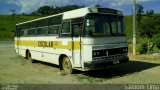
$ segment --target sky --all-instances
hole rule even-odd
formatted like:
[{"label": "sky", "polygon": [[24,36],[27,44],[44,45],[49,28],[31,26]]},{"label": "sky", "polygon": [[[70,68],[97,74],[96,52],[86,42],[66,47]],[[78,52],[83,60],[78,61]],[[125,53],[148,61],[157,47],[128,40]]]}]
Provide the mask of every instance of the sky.
[{"label": "sky", "polygon": [[[124,15],[131,15],[132,13],[132,4],[133,0],[0,0],[0,15],[5,14],[11,14],[11,10],[16,10],[16,13],[26,13],[28,14],[35,11],[40,7],[45,5],[54,6],[58,6],[73,5],[77,5],[91,7],[97,5],[102,5],[100,6],[110,8],[117,9],[123,11]],[[144,9],[144,11],[153,9],[155,13],[160,13],[160,0],[136,0],[137,3],[143,5]]]}]

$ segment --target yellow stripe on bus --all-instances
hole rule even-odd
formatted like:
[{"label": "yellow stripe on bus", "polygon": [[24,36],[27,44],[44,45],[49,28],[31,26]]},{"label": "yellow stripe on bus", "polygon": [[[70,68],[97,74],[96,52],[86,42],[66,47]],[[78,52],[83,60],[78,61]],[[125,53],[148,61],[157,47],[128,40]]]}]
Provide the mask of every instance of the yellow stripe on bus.
[{"label": "yellow stripe on bus", "polygon": [[56,50],[56,48],[63,49],[67,49],[72,50],[72,48],[75,50],[79,50],[80,48],[80,42],[78,41],[74,41],[73,44],[73,48],[72,45],[72,41],[68,41],[66,45],[64,45],[63,46],[62,41],[34,41],[20,40],[15,40],[15,43],[16,45],[25,46],[40,47],[41,47],[55,48]]}]

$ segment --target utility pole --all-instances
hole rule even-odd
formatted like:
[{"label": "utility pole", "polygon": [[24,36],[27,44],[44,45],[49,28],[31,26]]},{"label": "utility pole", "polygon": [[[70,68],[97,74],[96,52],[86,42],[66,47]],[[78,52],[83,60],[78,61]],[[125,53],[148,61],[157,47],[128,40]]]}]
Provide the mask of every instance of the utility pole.
[{"label": "utility pole", "polygon": [[136,0],[133,0],[133,55],[136,55]]}]

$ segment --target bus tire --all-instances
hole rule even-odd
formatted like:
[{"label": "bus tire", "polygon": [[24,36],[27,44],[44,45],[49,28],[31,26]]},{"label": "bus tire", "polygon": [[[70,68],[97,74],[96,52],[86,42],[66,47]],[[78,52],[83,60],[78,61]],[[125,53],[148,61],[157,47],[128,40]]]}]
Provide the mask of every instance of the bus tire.
[{"label": "bus tire", "polygon": [[27,54],[27,58],[30,63],[33,63],[33,61],[30,51],[28,51]]},{"label": "bus tire", "polygon": [[63,57],[62,62],[61,66],[62,64],[62,70],[63,74],[72,74],[74,70],[73,71],[72,65],[69,58],[67,56]]}]

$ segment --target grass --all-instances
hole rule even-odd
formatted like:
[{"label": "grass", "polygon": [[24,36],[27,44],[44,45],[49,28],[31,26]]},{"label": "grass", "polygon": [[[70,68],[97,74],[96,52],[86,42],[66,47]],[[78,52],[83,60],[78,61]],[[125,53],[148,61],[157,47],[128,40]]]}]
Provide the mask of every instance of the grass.
[{"label": "grass", "polygon": [[[137,51],[136,49],[137,52],[135,57],[132,53],[133,52],[133,48],[132,44],[128,44],[128,51],[129,55],[128,53],[130,59],[133,60],[137,59],[144,60],[159,60],[160,62],[160,52],[158,55],[150,54],[139,54],[138,49],[138,45],[140,44],[135,45],[137,46]],[[159,53],[160,51],[160,50],[158,51]]]},{"label": "grass", "polygon": [[25,16],[19,15],[18,15],[14,17],[10,15],[0,15],[0,41],[4,41],[13,40],[15,31],[15,25],[18,23],[30,20],[35,19],[40,17],[42,16],[29,16],[25,15],[27,16],[23,15]]},{"label": "grass", "polygon": [[132,37],[133,35],[132,36],[133,32],[133,28],[132,30],[133,25],[133,21],[132,16],[126,16],[124,17],[125,29],[126,35],[128,42],[131,42],[132,41]]},{"label": "grass", "polygon": [[147,55],[149,54],[143,54],[139,55],[141,54],[134,55],[131,53],[129,53],[129,56],[130,60],[138,60],[136,59],[143,60],[147,60],[151,61],[149,60],[155,61],[159,61],[160,63],[160,54],[155,55],[153,54]]},{"label": "grass", "polygon": [[87,83],[93,84],[94,82],[94,84],[97,83],[102,83],[103,81],[103,79],[101,78],[96,78],[84,75],[80,74],[82,75],[77,75],[77,78],[80,82],[88,84]]}]

